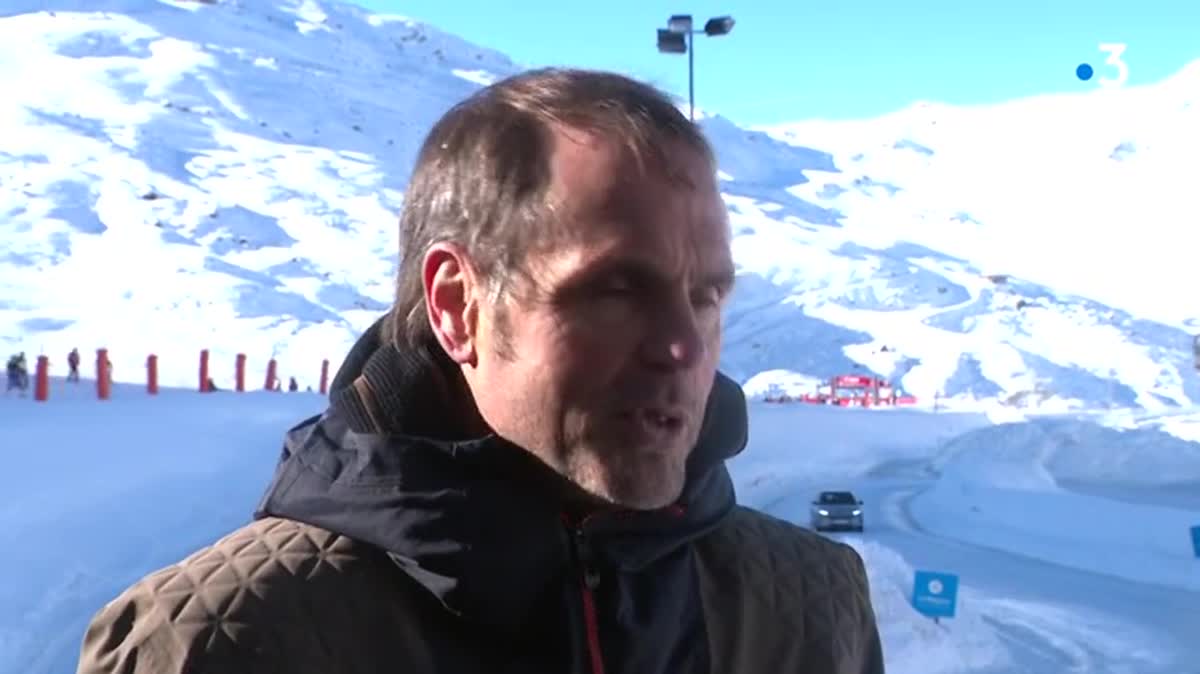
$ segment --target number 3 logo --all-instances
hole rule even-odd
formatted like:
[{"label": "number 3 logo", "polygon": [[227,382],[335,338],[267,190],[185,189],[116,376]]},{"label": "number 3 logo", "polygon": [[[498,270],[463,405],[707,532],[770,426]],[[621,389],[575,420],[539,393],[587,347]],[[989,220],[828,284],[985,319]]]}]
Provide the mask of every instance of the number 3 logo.
[{"label": "number 3 logo", "polygon": [[1103,86],[1113,88],[1118,87],[1124,84],[1128,78],[1128,66],[1121,58],[1127,48],[1125,44],[1117,43],[1104,43],[1099,45],[1100,51],[1107,53],[1108,57],[1105,62],[1108,65],[1115,66],[1118,73],[1115,78],[1099,78],[1098,83]]}]

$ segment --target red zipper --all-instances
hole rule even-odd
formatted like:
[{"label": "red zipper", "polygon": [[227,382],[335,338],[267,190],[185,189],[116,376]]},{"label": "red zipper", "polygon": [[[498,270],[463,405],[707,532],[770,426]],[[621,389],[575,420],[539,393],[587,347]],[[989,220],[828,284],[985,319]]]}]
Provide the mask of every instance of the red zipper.
[{"label": "red zipper", "polygon": [[575,550],[577,562],[580,566],[580,587],[585,627],[590,674],[604,674],[604,665],[600,639],[598,615],[594,590],[599,581],[599,577],[591,567],[591,557],[584,530],[585,523],[593,516],[589,515],[577,520],[564,513],[562,519],[567,528]]},{"label": "red zipper", "polygon": [[[584,525],[590,516],[576,523],[572,523],[572,519],[564,513],[563,518],[564,524],[573,529],[573,534],[582,566],[582,572],[580,585],[591,674],[604,674],[605,670],[601,647],[598,616],[594,591],[599,581],[599,577],[594,570],[590,568],[590,554],[583,539],[584,533]],[[667,511],[671,516],[680,517],[687,511],[683,505],[677,504],[668,507]],[[631,517],[632,513],[621,513]]]},{"label": "red zipper", "polygon": [[587,640],[592,674],[604,674],[604,665],[601,649],[598,620],[595,599],[592,589],[594,582],[592,572],[585,569],[581,585],[581,589]]}]

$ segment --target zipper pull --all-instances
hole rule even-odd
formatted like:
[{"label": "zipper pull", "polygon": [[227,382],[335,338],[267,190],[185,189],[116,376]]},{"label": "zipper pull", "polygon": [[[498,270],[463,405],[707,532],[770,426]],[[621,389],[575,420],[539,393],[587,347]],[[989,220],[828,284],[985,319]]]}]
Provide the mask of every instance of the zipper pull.
[{"label": "zipper pull", "polygon": [[591,551],[587,535],[582,527],[574,527],[573,534],[574,544],[578,562],[583,566],[590,566],[591,558]]},{"label": "zipper pull", "polygon": [[600,575],[594,567],[591,547],[586,533],[581,526],[575,529],[574,534],[574,539],[578,561],[583,572],[584,582],[586,586],[589,590],[594,590],[599,585],[600,579]]}]

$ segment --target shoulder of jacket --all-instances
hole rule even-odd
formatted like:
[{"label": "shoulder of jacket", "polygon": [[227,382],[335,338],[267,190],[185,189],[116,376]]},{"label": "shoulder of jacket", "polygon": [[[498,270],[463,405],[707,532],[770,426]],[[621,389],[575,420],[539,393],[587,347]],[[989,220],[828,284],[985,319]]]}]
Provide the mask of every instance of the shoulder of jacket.
[{"label": "shoulder of jacket", "polygon": [[[84,635],[79,674],[118,672],[140,673],[160,670],[144,669],[148,652],[161,664],[190,662],[200,648],[207,662],[245,662],[246,653],[260,651],[274,624],[302,624],[322,614],[314,608],[335,605],[346,590],[346,583],[372,583],[379,575],[360,571],[387,562],[384,553],[318,527],[286,519],[266,518],[242,527],[179,562],[144,576],[103,607],[93,618]],[[168,668],[163,673],[183,670]]]},{"label": "shoulder of jacket", "polygon": [[273,517],[257,520],[234,531],[176,563],[150,574],[133,586],[130,590],[169,595],[197,591],[219,594],[225,591],[235,592],[250,584],[260,585],[265,582],[286,582],[291,579],[314,580],[329,574],[340,574],[348,566],[363,563],[368,548],[348,538],[324,529],[294,520]]},{"label": "shoulder of jacket", "polygon": [[[221,600],[249,594],[261,600],[269,599],[273,589],[293,592],[302,585],[312,591],[319,591],[324,581],[345,576],[349,571],[377,561],[382,553],[346,537],[309,524],[282,518],[263,518],[238,529],[176,563],[148,575],[122,593],[125,598],[144,598],[155,604],[171,606],[194,595],[200,595],[212,601],[192,602],[198,611],[203,605],[228,611],[237,610],[236,604]],[[173,611],[177,619],[183,619],[186,612]]]},{"label": "shoulder of jacket", "polygon": [[722,660],[739,664],[726,668],[730,671],[819,671],[834,674],[883,674],[882,650],[870,595],[870,584],[861,555],[853,547],[830,539],[789,522],[749,508],[737,507],[721,526],[698,543],[697,565],[707,613],[714,625],[723,625],[715,632]]},{"label": "shoulder of jacket", "polygon": [[793,523],[745,506],[737,506],[724,523],[704,540],[704,553],[720,566],[732,564],[770,567],[773,572],[791,574],[800,573],[838,576],[837,580],[852,584],[866,583],[865,566],[857,550],[849,545],[833,540]]}]

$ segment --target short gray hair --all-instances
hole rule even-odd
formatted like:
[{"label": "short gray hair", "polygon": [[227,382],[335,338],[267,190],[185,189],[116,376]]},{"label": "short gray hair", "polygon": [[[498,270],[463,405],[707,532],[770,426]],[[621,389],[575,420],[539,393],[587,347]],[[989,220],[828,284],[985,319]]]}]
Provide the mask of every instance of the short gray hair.
[{"label": "short gray hair", "polygon": [[618,74],[593,70],[551,68],[527,71],[485,87],[449,110],[433,127],[422,145],[404,200],[400,223],[400,256],[395,302],[384,328],[384,339],[403,349],[425,343],[432,335],[426,312],[422,267],[424,255],[436,242],[452,242],[464,247],[475,271],[498,297],[506,278],[519,271],[523,258],[538,246],[547,245],[551,230],[547,206],[554,129],[563,127],[598,133],[619,140],[641,167],[648,161],[664,166],[670,153],[668,146],[679,142],[701,153],[715,171],[715,154],[700,129],[683,115],[668,95],[649,85]]}]

